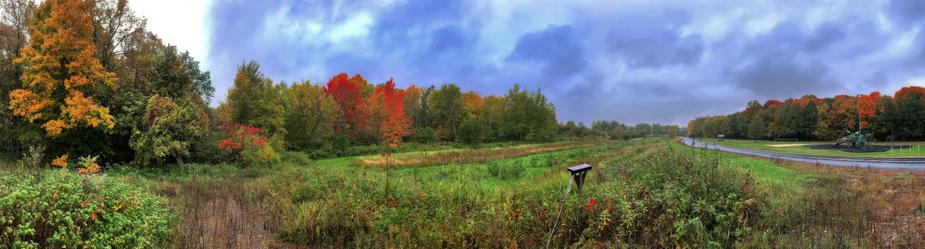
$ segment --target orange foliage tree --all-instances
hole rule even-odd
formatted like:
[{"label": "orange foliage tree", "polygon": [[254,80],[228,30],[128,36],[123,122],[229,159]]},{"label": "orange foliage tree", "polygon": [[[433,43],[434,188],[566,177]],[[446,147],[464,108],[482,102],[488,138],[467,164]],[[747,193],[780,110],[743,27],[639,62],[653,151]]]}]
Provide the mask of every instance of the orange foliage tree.
[{"label": "orange foliage tree", "polygon": [[846,130],[857,131],[858,120],[857,117],[858,105],[857,98],[852,96],[843,95],[839,95],[835,97],[829,113],[828,114],[830,128],[840,131],[848,129]]},{"label": "orange foliage tree", "polygon": [[463,110],[467,119],[470,119],[479,117],[481,113],[485,106],[482,96],[477,93],[473,91],[462,93]]},{"label": "orange foliage tree", "polygon": [[24,88],[13,90],[10,94],[10,107],[14,114],[34,123],[41,123],[47,137],[57,137],[67,130],[82,127],[113,129],[115,122],[107,107],[98,104],[94,97],[105,95],[105,89],[114,87],[115,77],[113,73],[106,71],[95,56],[96,48],[93,42],[94,27],[91,12],[94,1],[86,0],[47,0],[40,5],[37,11],[35,20],[30,25],[30,42],[22,51],[22,55],[13,62],[24,67],[22,78]]},{"label": "orange foliage tree", "polygon": [[860,123],[861,129],[869,129],[879,127],[879,123],[878,119],[883,111],[882,98],[880,92],[875,91],[867,95],[861,95],[858,101],[858,113],[860,117]]},{"label": "orange foliage tree", "polygon": [[386,197],[388,197],[389,183],[389,175],[391,155],[390,150],[394,150],[398,148],[404,136],[411,134],[411,122],[405,114],[404,99],[404,91],[395,88],[395,82],[391,79],[384,84],[376,87],[370,99],[370,108],[378,138],[380,143],[383,147],[382,154],[386,159],[386,180],[385,191]]},{"label": "orange foliage tree", "polygon": [[398,147],[403,137],[411,133],[411,122],[405,114],[404,99],[404,91],[395,88],[395,82],[391,79],[384,84],[376,87],[370,99],[370,108],[376,117],[378,122],[374,123],[378,132],[378,137],[382,145],[389,147],[393,149]]},{"label": "orange foliage tree", "polygon": [[902,88],[895,93],[895,97],[898,98],[903,97],[909,94],[917,94],[923,96],[925,96],[925,88],[917,86],[907,86]]},{"label": "orange foliage tree", "polygon": [[348,78],[347,74],[342,73],[333,77],[328,83],[325,89],[325,93],[333,97],[338,107],[338,113],[336,119],[335,129],[338,133],[344,134],[349,138],[355,141],[359,136],[361,132],[365,130],[367,124],[369,113],[363,96],[357,83],[362,79],[358,74],[352,78]]}]

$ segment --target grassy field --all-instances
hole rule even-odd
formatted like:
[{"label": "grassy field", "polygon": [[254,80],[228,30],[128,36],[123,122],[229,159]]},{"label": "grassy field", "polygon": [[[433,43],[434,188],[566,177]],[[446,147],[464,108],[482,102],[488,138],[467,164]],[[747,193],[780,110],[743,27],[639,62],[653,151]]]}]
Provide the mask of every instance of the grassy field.
[{"label": "grassy field", "polygon": [[[884,152],[868,152],[864,153],[846,152],[838,150],[814,149],[802,145],[831,144],[831,142],[807,141],[797,141],[793,142],[758,140],[750,140],[728,139],[722,141],[711,138],[703,140],[707,142],[711,143],[742,148],[796,154],[832,156],[859,157],[925,157],[925,142],[896,142],[895,145],[912,145],[911,149],[896,149]],[[874,143],[878,145],[889,145],[889,143]]]},{"label": "grassy field", "polygon": [[[171,238],[167,243],[176,248],[277,248],[354,247],[369,248],[446,247],[533,248],[545,246],[551,227],[557,227],[551,242],[554,248],[662,247],[713,248],[817,247],[826,248],[895,246],[904,247],[922,243],[925,195],[919,189],[925,185],[925,176],[909,173],[847,170],[788,163],[689,148],[665,138],[615,142],[557,143],[462,149],[454,148],[424,152],[409,151],[395,154],[396,162],[410,162],[386,171],[372,155],[313,160],[303,153],[282,152],[283,162],[273,166],[243,168],[233,165],[190,164],[172,167],[141,169],[133,167],[110,168],[103,175],[109,181],[124,182],[164,199],[175,217],[170,224]],[[585,162],[594,167],[581,194],[574,192],[562,204],[562,216],[556,224],[561,198],[570,178],[563,168]],[[11,177],[46,174],[55,170],[18,169],[15,162],[5,162],[0,174]]]}]

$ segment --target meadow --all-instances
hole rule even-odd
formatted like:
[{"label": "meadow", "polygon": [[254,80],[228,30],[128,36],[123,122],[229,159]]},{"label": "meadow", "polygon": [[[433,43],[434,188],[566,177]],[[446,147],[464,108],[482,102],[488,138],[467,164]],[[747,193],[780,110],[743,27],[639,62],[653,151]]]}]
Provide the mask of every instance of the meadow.
[{"label": "meadow", "polygon": [[[84,176],[51,169],[32,169],[6,161],[0,182],[41,186],[75,184],[72,205],[87,207],[70,215],[80,219],[73,231],[88,231],[103,239],[119,230],[119,224],[150,223],[152,233],[131,235],[148,242],[137,247],[213,248],[414,247],[502,247],[529,248],[544,247],[549,239],[552,247],[603,248],[609,247],[660,248],[870,247],[886,245],[904,247],[922,243],[925,196],[915,190],[925,185],[922,174],[864,170],[850,170],[759,159],[712,151],[692,149],[664,137],[624,141],[565,142],[478,148],[459,146],[426,152],[409,151],[394,154],[396,167],[387,169],[369,162],[379,155],[367,155],[313,160],[301,152],[282,152],[280,164],[245,167],[229,164],[190,164],[169,168],[112,167],[97,176]],[[556,223],[560,202],[569,180],[565,167],[587,162],[594,167],[580,193],[574,189],[562,204],[561,220]],[[29,199],[16,198],[23,189],[0,187],[0,219],[25,220],[17,214]],[[106,193],[78,191],[95,185]],[[100,205],[81,205],[84,199],[99,200]],[[114,208],[127,200],[134,200],[128,209]],[[462,160],[477,155],[493,155],[483,160]],[[27,238],[3,234],[4,241]],[[54,210],[36,209],[38,213],[57,214]],[[115,227],[101,231],[94,226]],[[557,226],[551,241],[548,233]],[[17,247],[14,242],[0,247]]]}]

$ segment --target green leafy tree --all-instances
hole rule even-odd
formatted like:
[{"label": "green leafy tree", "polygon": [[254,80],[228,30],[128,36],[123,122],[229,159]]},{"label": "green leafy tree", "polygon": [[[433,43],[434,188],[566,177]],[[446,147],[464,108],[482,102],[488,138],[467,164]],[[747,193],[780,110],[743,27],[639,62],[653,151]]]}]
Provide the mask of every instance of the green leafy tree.
[{"label": "green leafy tree", "polygon": [[474,119],[467,119],[460,123],[457,133],[457,142],[466,143],[464,144],[473,145],[481,143],[485,137],[485,129],[483,123],[478,120]]},{"label": "green leafy tree", "polygon": [[413,113],[412,118],[413,126],[416,128],[428,127],[433,129],[432,122],[432,114],[431,109],[429,103],[431,97],[434,93],[436,91],[434,86],[430,86],[423,89],[421,92],[419,99],[414,102],[419,106],[417,107],[411,108],[417,111]]},{"label": "green leafy tree", "polygon": [[324,89],[320,86],[312,85],[310,82],[306,81],[301,83],[292,85],[288,92],[289,104],[286,119],[286,128],[287,132],[286,137],[287,144],[292,148],[302,150],[312,148],[319,148],[326,143],[334,136],[334,124],[336,116],[337,104],[330,95],[325,94]]},{"label": "green leafy tree", "polygon": [[523,140],[530,141],[550,139],[556,135],[557,127],[557,123],[555,117],[555,110],[552,104],[547,102],[546,97],[540,92],[531,93],[524,89],[522,90],[519,85],[515,85],[508,93],[505,97],[505,110],[502,116],[501,133],[503,137],[513,140]]},{"label": "green leafy tree", "polygon": [[673,126],[669,126],[667,132],[667,136],[671,138],[676,137],[679,132],[679,127],[675,125],[671,125]]},{"label": "green leafy tree", "polygon": [[260,67],[256,62],[253,61],[240,65],[235,78],[233,87],[228,92],[227,103],[231,123],[248,124],[269,132],[271,134],[285,134],[285,111],[282,99],[282,92],[280,88],[274,85],[273,81],[260,72]]},{"label": "green leafy tree", "polygon": [[767,133],[767,128],[764,119],[759,115],[754,115],[750,123],[748,128],[747,137],[750,139],[756,140],[761,139],[765,137]]},{"label": "green leafy tree", "polygon": [[781,106],[775,114],[774,124],[776,124],[774,133],[776,137],[787,138],[793,138],[797,137],[799,126],[801,125],[800,118],[801,113],[800,106],[790,99],[781,105]]},{"label": "green leafy tree", "polygon": [[172,158],[182,163],[182,158],[190,156],[190,148],[193,143],[204,136],[209,126],[201,120],[206,118],[204,113],[196,111],[198,108],[190,103],[186,105],[178,105],[169,97],[162,97],[157,94],[149,98],[145,111],[144,125],[132,134],[129,144],[135,152],[135,162],[146,165],[152,162],[163,163],[168,159]]},{"label": "green leafy tree", "polygon": [[918,87],[904,87],[895,93],[894,103],[889,109],[889,119],[890,127],[898,139],[905,140],[912,140],[925,138],[925,89]]},{"label": "green leafy tree", "polygon": [[437,132],[438,139],[446,141],[455,139],[456,130],[464,117],[464,110],[463,106],[462,93],[459,87],[454,84],[448,84],[442,86],[437,90],[432,93],[429,97],[428,102],[432,119],[430,119]]}]

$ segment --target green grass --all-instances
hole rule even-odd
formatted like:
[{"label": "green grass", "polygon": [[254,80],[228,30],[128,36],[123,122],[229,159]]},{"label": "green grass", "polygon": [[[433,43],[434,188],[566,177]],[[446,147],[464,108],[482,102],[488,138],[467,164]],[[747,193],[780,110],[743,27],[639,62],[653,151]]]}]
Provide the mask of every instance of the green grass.
[{"label": "green grass", "polygon": [[[769,199],[773,202],[778,203],[800,198],[799,193],[802,192],[801,188],[806,184],[811,182],[817,176],[813,173],[782,166],[775,163],[769,160],[752,157],[742,156],[732,153],[710,150],[694,149],[676,142],[673,142],[669,145],[672,150],[694,157],[703,158],[712,158],[720,162],[720,166],[725,167],[737,168],[745,171],[752,175],[758,182],[760,187],[769,193]],[[775,194],[777,193],[792,193],[787,195]]]},{"label": "green grass", "polygon": [[[783,153],[830,156],[857,157],[920,157],[925,156],[925,142],[897,142],[896,145],[912,145],[913,149],[896,149],[885,152],[868,152],[864,153],[846,152],[838,150],[814,149],[805,146],[783,147],[775,147],[769,145],[805,144],[809,145],[818,144],[831,144],[831,142],[809,141],[798,141],[794,142],[758,140],[750,140],[728,139],[721,141],[717,139],[709,138],[711,139],[704,139],[706,142],[728,146]],[[887,143],[875,143],[879,145],[890,145]]]},{"label": "green grass", "polygon": [[[852,212],[852,206],[863,206],[855,199],[844,199],[847,181],[830,181],[831,176],[784,166],[768,160],[688,147],[664,138],[648,138],[622,142],[589,144],[576,147],[524,155],[514,154],[485,162],[430,165],[387,169],[358,163],[359,156],[312,160],[302,152],[281,152],[281,163],[264,167],[241,167],[229,164],[191,164],[156,168],[110,167],[104,175],[128,180],[170,200],[179,217],[176,221],[177,247],[226,247],[230,244],[247,244],[234,239],[252,236],[280,238],[273,245],[290,244],[326,247],[508,247],[513,244],[523,248],[542,247],[569,179],[565,167],[585,163],[593,165],[581,197],[575,193],[566,200],[563,219],[553,247],[673,247],[678,244],[693,247],[751,247],[755,246],[844,247],[844,242],[860,239],[853,231],[823,243],[814,242],[818,235],[803,232],[842,231],[829,226],[816,225],[823,214],[838,222],[853,224],[866,217]],[[758,226],[744,225],[722,217],[743,217],[760,214]],[[479,148],[445,147],[427,153],[453,152],[497,149],[492,146]],[[421,156],[419,150],[394,153],[396,159]],[[0,160],[1,169],[14,170],[15,162]],[[550,146],[554,144],[511,144],[517,148]],[[586,211],[590,199],[598,200],[599,209]],[[203,231],[202,227],[219,227],[227,230]],[[214,210],[215,203],[224,203],[230,207]],[[815,211],[820,207],[836,210],[826,213]],[[211,237],[212,242],[205,243],[197,238]]]}]

